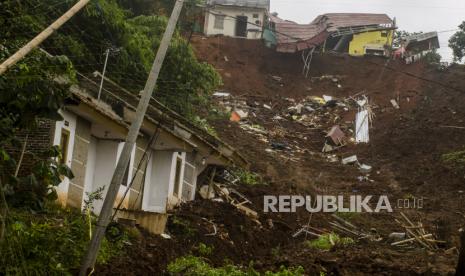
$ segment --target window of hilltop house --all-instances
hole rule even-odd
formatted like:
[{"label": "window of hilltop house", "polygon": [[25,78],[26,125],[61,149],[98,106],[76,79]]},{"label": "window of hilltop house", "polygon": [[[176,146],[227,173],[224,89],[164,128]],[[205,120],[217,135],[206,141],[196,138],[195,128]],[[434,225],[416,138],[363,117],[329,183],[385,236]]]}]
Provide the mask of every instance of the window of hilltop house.
[{"label": "window of hilltop house", "polygon": [[181,179],[182,160],[182,158],[178,156],[177,158],[176,167],[175,181],[174,186],[174,190],[173,195],[176,197],[180,197],[179,192],[180,185]]},{"label": "window of hilltop house", "polygon": [[214,28],[217,29],[223,30],[224,29],[224,25],[225,15],[215,15]]},{"label": "window of hilltop house", "polygon": [[62,128],[61,132],[60,145],[61,152],[61,156],[59,159],[59,163],[65,165],[66,165],[67,161],[68,149],[69,147],[70,133],[69,131],[63,128]]},{"label": "window of hilltop house", "polygon": [[253,14],[253,18],[259,18],[259,14]]},{"label": "window of hilltop house", "polygon": [[382,32],[381,33],[381,37],[388,37],[388,32],[384,31]]}]

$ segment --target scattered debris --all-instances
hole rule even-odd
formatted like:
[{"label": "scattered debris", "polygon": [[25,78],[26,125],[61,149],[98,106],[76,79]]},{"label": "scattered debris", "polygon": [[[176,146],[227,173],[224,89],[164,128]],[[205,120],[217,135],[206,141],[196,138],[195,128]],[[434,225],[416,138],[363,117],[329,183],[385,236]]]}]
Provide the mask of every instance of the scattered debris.
[{"label": "scattered debris", "polygon": [[358,162],[358,159],[356,155],[355,155],[342,159],[342,164],[345,165],[356,163]]},{"label": "scattered debris", "polygon": [[391,243],[391,245],[396,246],[402,246],[407,244],[410,245],[415,242],[425,248],[425,249],[434,250],[438,249],[438,244],[445,243],[445,241],[441,241],[435,240],[432,234],[426,232],[422,224],[423,223],[419,223],[415,224],[402,212],[400,213],[404,221],[403,223],[396,218],[396,222],[400,224],[404,228],[408,238],[397,242]]},{"label": "scattered debris", "polygon": [[231,113],[231,115],[230,120],[234,122],[238,122],[242,120],[247,118],[249,114],[248,113],[243,111],[244,110],[236,110]]},{"label": "scattered debris", "polygon": [[199,191],[200,196],[204,199],[211,199],[215,198],[215,194],[213,190],[209,190],[209,186],[207,185],[205,185],[201,187]]},{"label": "scattered debris", "polygon": [[360,164],[359,167],[360,172],[367,174],[371,172],[372,170],[372,166],[371,166],[364,164]]},{"label": "scattered debris", "polygon": [[396,100],[395,99],[391,99],[391,101],[390,101],[394,108],[396,109],[400,109],[400,107]]},{"label": "scattered debris", "polygon": [[162,238],[167,239],[171,239],[171,236],[165,233],[164,233],[160,235]]},{"label": "scattered debris", "polygon": [[341,146],[345,144],[346,137],[343,131],[341,130],[339,125],[335,125],[337,126],[333,126],[326,136],[326,137],[331,139],[332,143],[337,146]]},{"label": "scattered debris", "polygon": [[231,94],[230,93],[222,92],[216,92],[212,95],[215,97],[220,98],[227,98],[231,96]]}]

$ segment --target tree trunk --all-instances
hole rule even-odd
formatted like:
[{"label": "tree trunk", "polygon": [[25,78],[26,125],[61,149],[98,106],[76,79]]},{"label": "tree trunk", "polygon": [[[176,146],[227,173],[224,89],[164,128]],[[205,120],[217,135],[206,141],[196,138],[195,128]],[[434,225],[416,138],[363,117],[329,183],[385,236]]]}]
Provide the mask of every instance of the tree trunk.
[{"label": "tree trunk", "polygon": [[463,231],[461,237],[461,246],[459,258],[457,267],[455,276],[460,276],[465,275],[465,231]]}]

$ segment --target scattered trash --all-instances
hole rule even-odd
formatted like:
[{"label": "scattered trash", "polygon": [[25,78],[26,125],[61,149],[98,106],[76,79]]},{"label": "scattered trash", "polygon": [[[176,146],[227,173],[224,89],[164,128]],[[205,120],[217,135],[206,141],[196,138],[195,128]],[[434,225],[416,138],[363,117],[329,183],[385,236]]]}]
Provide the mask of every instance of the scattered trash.
[{"label": "scattered trash", "polygon": [[162,238],[167,239],[171,239],[171,236],[168,234],[164,233],[160,235]]},{"label": "scattered trash", "polygon": [[241,110],[236,110],[231,113],[231,115],[230,120],[234,122],[238,122],[248,117],[248,113],[245,112]]},{"label": "scattered trash", "polygon": [[367,174],[371,172],[372,170],[372,166],[367,165],[365,164],[361,164],[359,167],[360,172]]},{"label": "scattered trash", "polygon": [[271,78],[278,82],[281,82],[282,81],[282,77],[276,76],[271,76]]},{"label": "scattered trash", "polygon": [[400,107],[396,100],[395,99],[391,99],[391,101],[390,101],[394,108],[396,109],[400,109]]},{"label": "scattered trash", "polygon": [[369,141],[369,117],[368,110],[364,109],[365,110],[362,110],[356,114],[356,121],[355,125],[356,131],[356,137],[355,139],[357,143],[368,143]]},{"label": "scattered trash", "polygon": [[342,159],[342,164],[345,165],[356,163],[358,162],[358,159],[356,155],[355,155]]},{"label": "scattered trash", "polygon": [[400,246],[411,245],[415,243],[427,249],[434,250],[438,249],[438,244],[443,244],[447,242],[435,240],[432,234],[426,232],[422,224],[423,223],[419,223],[415,224],[402,212],[400,213],[404,221],[402,222],[397,219],[395,221],[405,229],[406,237],[404,238],[409,238],[403,240],[391,243],[392,246]]},{"label": "scattered trash", "polygon": [[329,155],[327,156],[328,162],[333,163],[338,162],[339,160],[337,156],[335,155]]},{"label": "scattered trash", "polygon": [[222,92],[216,92],[212,95],[215,97],[222,98],[227,98],[231,96],[231,94],[230,93]]},{"label": "scattered trash", "polygon": [[264,104],[263,107],[270,110],[272,109],[271,106]]},{"label": "scattered trash", "polygon": [[276,143],[271,143],[271,145],[272,149],[277,150],[285,150],[289,149],[289,146],[286,144],[282,143],[278,143],[274,142]]},{"label": "scattered trash", "polygon": [[326,103],[333,100],[333,97],[331,96],[323,95],[323,98],[325,102]]},{"label": "scattered trash", "polygon": [[326,138],[330,138],[334,145],[344,145],[345,143],[345,139],[346,137],[343,131],[341,130],[339,125],[335,125],[337,126],[333,126],[326,136]]},{"label": "scattered trash", "polygon": [[209,191],[209,186],[207,185],[205,185],[201,187],[199,191],[200,196],[204,199],[211,199],[215,198],[215,193],[213,189],[210,190],[210,194]]},{"label": "scattered trash", "polygon": [[224,60],[227,62],[229,62],[229,60],[227,56],[224,56]]},{"label": "scattered trash", "polygon": [[389,237],[390,239],[395,240],[404,240],[406,238],[407,234],[404,232],[400,233],[396,232],[394,232],[389,235]]}]

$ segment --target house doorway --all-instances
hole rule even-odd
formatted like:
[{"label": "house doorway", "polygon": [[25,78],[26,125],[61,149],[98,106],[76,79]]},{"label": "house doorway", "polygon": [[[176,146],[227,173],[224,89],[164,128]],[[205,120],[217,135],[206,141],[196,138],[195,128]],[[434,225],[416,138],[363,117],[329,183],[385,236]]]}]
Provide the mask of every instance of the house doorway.
[{"label": "house doorway", "polygon": [[248,17],[246,16],[237,16],[236,25],[236,36],[239,37],[247,37],[247,27]]}]

